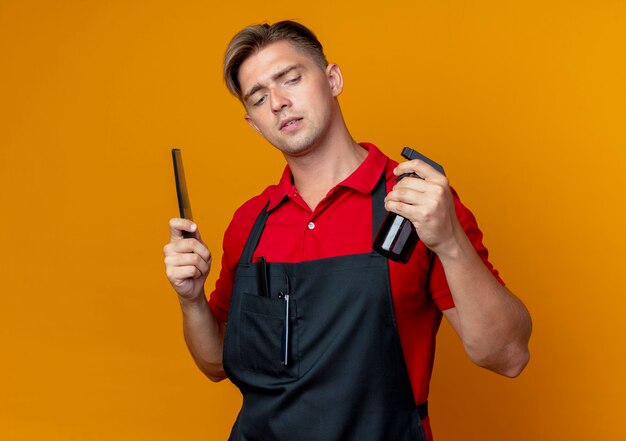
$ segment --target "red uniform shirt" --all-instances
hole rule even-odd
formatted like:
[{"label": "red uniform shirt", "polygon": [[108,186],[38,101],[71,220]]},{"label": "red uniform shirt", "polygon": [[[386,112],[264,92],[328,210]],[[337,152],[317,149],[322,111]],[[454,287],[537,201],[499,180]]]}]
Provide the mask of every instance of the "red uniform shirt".
[{"label": "red uniform shirt", "polygon": [[[370,152],[362,164],[347,178],[332,189],[312,212],[293,186],[290,169],[286,167],[280,182],[265,189],[262,194],[251,199],[237,210],[224,236],[224,250],[221,273],[209,301],[210,308],[219,320],[226,322],[235,272],[242,250],[256,218],[268,201],[270,214],[253,257],[265,256],[268,261],[292,263],[343,255],[369,253],[372,249],[371,194],[382,173],[386,174],[387,192],[393,187],[395,176],[393,170],[397,164],[372,144],[362,143],[363,147]],[[419,242],[409,262],[405,264],[389,261],[390,283],[398,330],[416,402],[421,403],[427,400],[435,347],[435,338],[444,310],[455,306],[439,259],[427,250],[423,243]],[[482,243],[482,234],[472,213],[461,204],[456,192],[452,189],[457,217],[479,255],[500,282],[497,272],[488,261],[488,252]]]}]

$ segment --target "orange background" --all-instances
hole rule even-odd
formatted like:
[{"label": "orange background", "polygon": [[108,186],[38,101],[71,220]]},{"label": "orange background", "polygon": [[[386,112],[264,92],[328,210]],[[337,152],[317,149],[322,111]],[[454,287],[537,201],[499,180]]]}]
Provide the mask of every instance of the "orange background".
[{"label": "orange background", "polygon": [[623,424],[625,387],[624,272],[624,200],[626,155],[626,6],[624,1],[421,1],[280,3],[244,1],[218,4],[198,1],[4,1],[0,1],[0,206],[2,306],[0,312],[0,440],[136,440],[225,439],[238,409],[239,395],[230,383],[212,384],[195,368],[182,339],[179,306],[163,272],[162,247],[167,240],[167,219],[177,214],[169,148],[182,147],[195,219],[217,260],[207,286],[212,287],[219,268],[222,235],[236,206],[279,178],[285,160],[244,123],[241,105],[226,92],[220,77],[222,51],[232,35],[246,24],[290,18],[303,21],[319,35],[330,59],[341,65],[347,86],[340,101],[355,139],[374,142],[396,159],[402,146],[411,145],[442,163],[462,199],[477,215],[493,260],[510,288],[524,300],[535,319],[531,363],[521,377],[512,381],[472,366],[447,323],[441,329],[431,396],[431,412],[436,440],[626,440]]}]

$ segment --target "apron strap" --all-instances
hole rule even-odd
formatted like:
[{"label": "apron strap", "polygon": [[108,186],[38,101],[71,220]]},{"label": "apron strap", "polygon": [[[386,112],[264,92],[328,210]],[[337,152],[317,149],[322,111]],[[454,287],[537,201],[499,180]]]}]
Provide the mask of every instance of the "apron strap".
[{"label": "apron strap", "polygon": [[270,202],[268,201],[258,216],[254,224],[246,242],[240,258],[240,264],[247,264],[251,263],[253,254],[257,246],[260,239],[261,234],[264,228],[266,221],[269,216],[269,212],[267,210]]},{"label": "apron strap", "polygon": [[[269,200],[258,216],[254,224],[246,242],[240,258],[240,264],[248,264],[252,262],[252,257],[257,246],[266,222],[269,216],[267,209],[269,205]],[[379,228],[383,221],[386,214],[384,207],[384,199],[386,195],[386,187],[385,174],[384,171],[372,193],[372,241],[374,240]]]},{"label": "apron strap", "polygon": [[385,170],[382,174],[372,193],[372,242],[374,241],[378,231],[387,213],[384,207],[384,199],[386,195],[386,189]]}]

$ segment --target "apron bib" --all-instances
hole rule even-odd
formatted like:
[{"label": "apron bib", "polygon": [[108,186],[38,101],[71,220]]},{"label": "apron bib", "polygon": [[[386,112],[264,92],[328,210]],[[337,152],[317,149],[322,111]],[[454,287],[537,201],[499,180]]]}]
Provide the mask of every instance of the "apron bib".
[{"label": "apron bib", "polygon": [[[266,206],[258,217],[248,238],[237,268],[231,300],[224,344],[224,368],[229,378],[243,394],[243,404],[228,441],[415,441],[426,440],[420,419],[426,417],[426,404],[416,407],[397,331],[390,288],[387,259],[374,252],[293,263],[252,263],[252,257],[269,214]],[[375,188],[372,199],[372,238],[384,218],[385,180],[383,175]]]}]

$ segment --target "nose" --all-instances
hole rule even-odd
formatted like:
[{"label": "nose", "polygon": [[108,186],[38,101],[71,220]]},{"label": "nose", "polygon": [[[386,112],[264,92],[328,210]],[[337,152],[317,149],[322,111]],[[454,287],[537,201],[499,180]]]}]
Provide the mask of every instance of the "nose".
[{"label": "nose", "polygon": [[269,93],[270,105],[273,113],[280,113],[282,110],[291,106],[291,103],[288,97],[281,91],[277,89],[272,89]]}]

